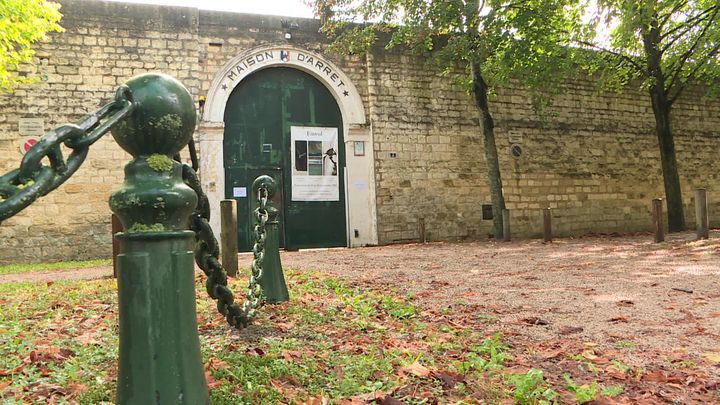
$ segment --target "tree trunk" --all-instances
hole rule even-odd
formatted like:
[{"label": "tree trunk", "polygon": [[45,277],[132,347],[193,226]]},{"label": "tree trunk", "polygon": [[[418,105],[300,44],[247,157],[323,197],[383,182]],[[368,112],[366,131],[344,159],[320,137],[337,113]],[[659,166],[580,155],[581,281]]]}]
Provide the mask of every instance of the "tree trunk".
[{"label": "tree trunk", "polygon": [[674,142],[671,126],[670,112],[672,104],[669,100],[666,88],[665,77],[662,66],[662,52],[660,51],[661,35],[658,23],[658,16],[654,15],[650,25],[645,25],[642,29],[643,45],[647,60],[647,74],[652,80],[649,91],[656,123],[656,132],[658,139],[666,199],[669,231],[673,232],[685,230],[685,220],[683,210],[681,189],[678,172]]},{"label": "tree trunk", "polygon": [[503,232],[502,212],[505,208],[500,169],[494,133],[494,122],[489,109],[488,96],[488,87],[482,76],[479,64],[475,62],[471,62],[471,71],[473,82],[473,91],[476,107],[478,109],[480,125],[482,130],[485,158],[487,164],[489,187],[492,205],[494,235],[496,240],[502,240]]},{"label": "tree trunk", "polygon": [[682,231],[686,229],[683,207],[682,196],[677,164],[673,133],[672,134],[670,115],[671,108],[663,89],[656,86],[651,86],[650,93],[656,124],[656,130],[659,146],[667,208],[668,222],[668,228],[670,232]]}]

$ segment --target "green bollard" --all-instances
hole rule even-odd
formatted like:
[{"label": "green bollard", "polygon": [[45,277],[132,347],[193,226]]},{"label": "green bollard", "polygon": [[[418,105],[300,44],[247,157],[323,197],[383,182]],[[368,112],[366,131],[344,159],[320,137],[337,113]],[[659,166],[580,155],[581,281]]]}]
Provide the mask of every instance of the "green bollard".
[{"label": "green bollard", "polygon": [[187,89],[175,79],[161,74],[144,74],[126,82],[136,109],[111,130],[117,143],[135,158],[125,166],[125,182],[110,198],[111,209],[121,220],[125,232],[115,235],[121,244],[118,263],[119,325],[119,361],[117,404],[209,404],[208,386],[205,379],[198,334],[195,303],[193,251],[195,233],[189,230],[189,217],[197,203],[197,195],[182,180],[181,165],[170,158],[191,140],[196,117],[193,100]]},{"label": "green bollard", "polygon": [[[265,252],[263,266],[263,274],[259,281],[267,302],[273,304],[284,302],[289,300],[289,293],[286,284],[281,264],[279,252],[279,233],[278,210],[272,206],[270,199],[275,194],[275,182],[270,176],[264,175],[255,179],[252,185],[253,194],[259,197],[259,191],[263,186],[267,191],[267,203],[265,208],[269,217],[266,223]],[[260,207],[255,210],[255,215],[257,218],[257,213]]]}]

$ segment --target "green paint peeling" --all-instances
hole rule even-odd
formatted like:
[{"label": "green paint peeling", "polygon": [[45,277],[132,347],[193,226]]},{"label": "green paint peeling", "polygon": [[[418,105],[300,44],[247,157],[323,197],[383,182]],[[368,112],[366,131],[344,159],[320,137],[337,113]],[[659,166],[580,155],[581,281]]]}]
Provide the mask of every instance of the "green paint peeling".
[{"label": "green paint peeling", "polygon": [[168,156],[161,154],[153,154],[148,157],[147,161],[150,168],[157,172],[168,172],[172,170],[173,165],[173,161]]}]

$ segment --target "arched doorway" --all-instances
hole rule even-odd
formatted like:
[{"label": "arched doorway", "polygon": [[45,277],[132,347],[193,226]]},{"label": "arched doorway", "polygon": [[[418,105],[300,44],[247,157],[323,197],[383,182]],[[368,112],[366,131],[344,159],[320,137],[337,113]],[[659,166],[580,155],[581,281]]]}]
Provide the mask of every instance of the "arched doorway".
[{"label": "arched doorway", "polygon": [[[242,80],[233,90],[228,99],[224,114],[223,156],[225,175],[225,197],[237,200],[239,218],[248,218],[255,207],[255,199],[250,190],[252,182],[257,176],[264,174],[272,176],[280,186],[279,191],[273,199],[280,211],[281,244],[288,249],[342,246],[347,246],[345,187],[345,152],[342,116],[335,98],[322,83],[308,73],[289,67],[270,67],[253,73]],[[240,250],[249,250],[253,241],[252,223],[239,221],[238,238]]]}]

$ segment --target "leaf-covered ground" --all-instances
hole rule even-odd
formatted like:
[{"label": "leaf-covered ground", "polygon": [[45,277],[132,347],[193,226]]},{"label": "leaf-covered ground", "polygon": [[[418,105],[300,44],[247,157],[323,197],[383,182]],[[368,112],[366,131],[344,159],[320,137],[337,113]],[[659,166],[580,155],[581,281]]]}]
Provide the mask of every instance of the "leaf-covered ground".
[{"label": "leaf-covered ground", "polygon": [[[262,309],[255,325],[240,334],[228,329],[203,291],[198,292],[200,337],[213,399],[217,404],[327,403],[346,404],[379,404],[492,403],[699,404],[720,403],[720,247],[716,230],[708,241],[694,241],[693,234],[672,234],[667,243],[653,244],[649,235],[563,239],[546,245],[536,241],[451,243],[305,251],[281,253],[284,266],[296,269],[287,272],[292,302]],[[50,282],[65,277],[95,277],[112,274],[109,267],[88,270],[0,276],[0,282],[27,278],[33,282],[0,284],[0,393],[5,403],[101,403],[113,399],[117,352],[115,287],[112,280]],[[240,255],[241,268],[250,258]]]},{"label": "leaf-covered ground", "polygon": [[[212,399],[215,404],[331,403],[344,404],[407,404],[500,402],[519,395],[523,402],[555,398],[557,394],[545,386],[540,369],[521,375],[513,375],[513,359],[502,337],[476,328],[456,325],[432,314],[420,313],[412,303],[412,298],[352,288],[334,279],[314,274],[289,271],[287,276],[293,301],[281,305],[264,307],[254,326],[240,333],[229,329],[202,290],[198,292],[199,313],[198,318],[203,352]],[[117,303],[115,281],[104,280],[0,284],[0,381],[0,393],[3,403],[111,403],[114,397],[117,357]]]},{"label": "leaf-covered ground", "polygon": [[719,232],[712,231],[710,240],[697,241],[693,232],[670,234],[665,243],[653,244],[652,235],[607,235],[556,240],[549,244],[528,240],[507,243],[483,242],[413,244],[354,249],[335,249],[318,252],[285,252],[282,264],[302,269],[313,268],[362,288],[393,288],[405,294],[414,294],[416,304],[422,313],[435,315],[434,322],[502,334],[513,358],[512,370],[523,374],[532,369],[542,370],[546,383],[559,394],[558,402],[569,403],[596,400],[602,403],[697,404],[720,403],[720,255]]}]

